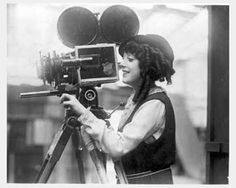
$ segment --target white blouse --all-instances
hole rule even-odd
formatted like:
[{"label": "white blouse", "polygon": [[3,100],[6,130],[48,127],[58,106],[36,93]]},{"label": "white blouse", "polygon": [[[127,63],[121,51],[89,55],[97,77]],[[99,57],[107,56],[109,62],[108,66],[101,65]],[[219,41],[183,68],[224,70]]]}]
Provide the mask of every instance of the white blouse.
[{"label": "white blouse", "polygon": [[[82,114],[77,120],[83,125],[82,127],[97,143],[95,144],[106,153],[110,155],[111,157],[116,158],[120,157],[124,155],[137,147],[140,142],[144,141],[150,143],[159,138],[162,133],[165,126],[165,105],[159,100],[151,100],[141,105],[135,113],[133,117],[131,122],[127,123],[125,126],[123,125],[127,119],[134,109],[135,105],[132,101],[133,95],[131,95],[128,100],[124,111],[120,121],[118,130],[123,127],[123,131],[122,132],[114,130],[111,125],[109,128],[104,121],[95,117],[88,109],[85,114]],[[160,87],[156,87],[149,91],[149,94],[165,91]]]}]

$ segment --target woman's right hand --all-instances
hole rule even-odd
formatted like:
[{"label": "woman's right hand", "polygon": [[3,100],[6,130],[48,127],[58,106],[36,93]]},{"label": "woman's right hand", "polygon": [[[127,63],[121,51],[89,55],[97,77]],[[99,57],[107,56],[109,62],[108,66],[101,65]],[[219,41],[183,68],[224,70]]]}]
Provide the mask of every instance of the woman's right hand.
[{"label": "woman's right hand", "polygon": [[75,96],[68,94],[64,93],[60,98],[60,103],[63,104],[64,108],[69,108],[75,113],[79,116],[85,113],[86,112],[86,108],[79,102]]}]

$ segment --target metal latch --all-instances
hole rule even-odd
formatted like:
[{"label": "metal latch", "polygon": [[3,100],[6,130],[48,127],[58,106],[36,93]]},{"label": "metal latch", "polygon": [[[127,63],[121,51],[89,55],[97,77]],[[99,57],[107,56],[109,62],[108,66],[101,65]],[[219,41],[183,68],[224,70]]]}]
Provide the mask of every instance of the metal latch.
[{"label": "metal latch", "polygon": [[210,152],[225,153],[229,153],[229,144],[225,142],[207,142],[205,145],[206,151]]}]

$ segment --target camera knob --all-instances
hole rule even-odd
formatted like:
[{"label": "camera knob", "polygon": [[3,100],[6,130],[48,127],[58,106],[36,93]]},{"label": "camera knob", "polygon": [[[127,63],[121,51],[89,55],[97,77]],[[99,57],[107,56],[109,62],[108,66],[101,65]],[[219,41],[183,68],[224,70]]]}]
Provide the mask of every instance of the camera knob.
[{"label": "camera knob", "polygon": [[90,91],[90,89],[86,91],[84,97],[85,95],[85,99],[89,101],[93,101],[96,97],[96,92],[95,94],[94,90],[91,89]]}]

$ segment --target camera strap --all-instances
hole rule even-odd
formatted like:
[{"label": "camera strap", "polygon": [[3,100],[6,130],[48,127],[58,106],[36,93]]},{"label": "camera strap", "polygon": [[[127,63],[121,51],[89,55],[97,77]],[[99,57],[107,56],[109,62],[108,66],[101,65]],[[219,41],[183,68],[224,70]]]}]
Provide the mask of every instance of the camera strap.
[{"label": "camera strap", "polygon": [[[128,180],[126,174],[124,170],[123,164],[121,160],[122,159],[117,159],[119,160],[113,160],[114,164],[114,166],[118,180],[118,183],[121,184],[128,184]],[[136,105],[131,113],[123,125],[120,131],[122,131],[124,126],[131,120],[134,114],[140,106],[142,104],[140,103]]]}]

